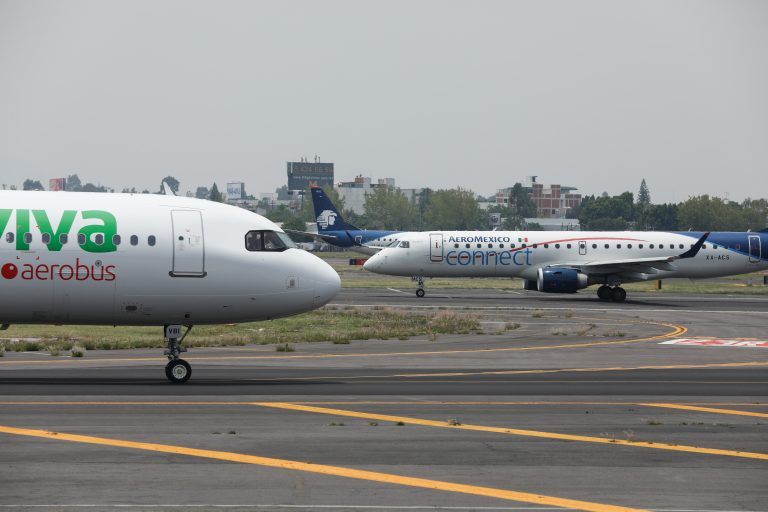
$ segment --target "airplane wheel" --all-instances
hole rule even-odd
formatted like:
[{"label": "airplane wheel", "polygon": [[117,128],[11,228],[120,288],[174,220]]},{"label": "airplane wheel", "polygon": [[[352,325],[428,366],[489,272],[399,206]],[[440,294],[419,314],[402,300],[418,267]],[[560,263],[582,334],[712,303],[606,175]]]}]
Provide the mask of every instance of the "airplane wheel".
[{"label": "airplane wheel", "polygon": [[424,297],[425,293],[425,290],[423,289],[417,289],[416,292],[416,296],[420,298]]},{"label": "airplane wheel", "polygon": [[617,302],[624,302],[626,298],[626,292],[623,288],[619,287],[616,287],[612,289],[611,293],[611,297],[612,301]]},{"label": "airplane wheel", "polygon": [[168,363],[165,368],[166,375],[169,380],[174,383],[185,383],[190,377],[192,372],[191,367],[184,359],[175,359]]},{"label": "airplane wheel", "polygon": [[610,287],[606,285],[601,285],[597,290],[597,294],[599,299],[603,300],[607,300],[611,299],[612,291]]}]

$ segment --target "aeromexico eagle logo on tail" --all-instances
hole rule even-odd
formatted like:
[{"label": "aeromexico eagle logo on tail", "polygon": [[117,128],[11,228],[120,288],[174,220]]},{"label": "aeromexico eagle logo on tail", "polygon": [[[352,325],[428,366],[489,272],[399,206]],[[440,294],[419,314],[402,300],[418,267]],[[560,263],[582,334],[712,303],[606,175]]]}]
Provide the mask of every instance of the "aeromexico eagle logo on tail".
[{"label": "aeromexico eagle logo on tail", "polygon": [[[54,227],[46,210],[12,209],[0,209],[0,234],[6,233],[5,238],[10,242],[15,240],[15,251],[29,251],[32,237],[42,239],[49,252],[59,252],[71,237],[72,228],[79,216],[84,223],[77,232],[75,241],[81,250],[91,253],[102,253],[115,252],[117,248],[114,237],[117,233],[117,221],[112,213],[101,210],[64,210],[58,224]],[[39,280],[44,281],[53,279],[83,281],[113,281],[116,277],[116,266],[99,261],[94,264],[83,262],[76,256],[75,261],[56,263],[26,263],[22,261],[2,264],[0,268],[0,274],[4,279],[11,280],[18,276],[24,280]],[[15,211],[15,230],[6,230]],[[33,234],[32,225],[38,234]]]},{"label": "aeromexico eagle logo on tail", "polygon": [[331,228],[335,225],[338,215],[335,211],[329,210],[323,210],[317,217],[317,222],[321,229],[326,229]]}]

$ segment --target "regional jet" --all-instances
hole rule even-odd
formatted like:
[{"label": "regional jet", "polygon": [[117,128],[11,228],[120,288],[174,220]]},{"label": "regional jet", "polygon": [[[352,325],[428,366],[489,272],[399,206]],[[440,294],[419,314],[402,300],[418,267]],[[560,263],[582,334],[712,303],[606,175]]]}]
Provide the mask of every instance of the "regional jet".
[{"label": "regional jet", "polygon": [[403,232],[382,230],[361,230],[346,222],[334,204],[326,195],[321,187],[312,187],[311,191],[314,211],[317,225],[317,233],[289,230],[288,232],[311,237],[319,241],[343,248],[347,248],[368,255],[372,255],[389,245],[393,244]]},{"label": "regional jet", "polygon": [[330,266],[313,255],[296,248],[286,234],[264,217],[236,207],[210,201],[165,195],[0,191],[0,329],[7,329],[11,323],[163,326],[167,348],[166,378],[175,383],[185,382],[191,375],[191,366],[179,356],[186,351],[181,342],[194,325],[242,322],[273,319],[309,311],[328,303],[340,289],[340,278]]},{"label": "regional jet", "polygon": [[620,285],[624,283],[671,278],[705,278],[740,274],[768,269],[768,232],[572,232],[543,232],[476,231],[472,232],[431,232],[413,233],[401,237],[398,243],[377,253],[364,264],[364,269],[377,273],[400,276],[412,276],[418,283],[416,296],[424,297],[424,277],[518,277],[524,280],[526,289],[552,293],[572,293],[597,283],[597,294],[600,299],[621,302],[626,299],[626,292]]}]

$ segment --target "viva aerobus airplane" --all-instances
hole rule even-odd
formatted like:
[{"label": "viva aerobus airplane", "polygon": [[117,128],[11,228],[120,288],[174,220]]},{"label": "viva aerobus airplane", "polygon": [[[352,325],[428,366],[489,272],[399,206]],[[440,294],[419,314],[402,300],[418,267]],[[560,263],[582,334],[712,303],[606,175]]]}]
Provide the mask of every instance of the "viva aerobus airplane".
[{"label": "viva aerobus airplane", "polygon": [[301,231],[287,230],[288,232],[307,236],[319,241],[343,248],[347,248],[366,255],[372,255],[396,241],[403,232],[397,231],[373,230],[362,230],[346,222],[336,207],[326,195],[321,187],[311,187],[311,193],[318,232],[314,233]]},{"label": "viva aerobus airplane", "polygon": [[340,278],[330,266],[313,255],[295,248],[290,239],[272,222],[250,211],[215,202],[165,195],[0,191],[0,322],[5,330],[11,323],[165,326],[168,362],[165,375],[173,382],[184,382],[191,376],[191,366],[179,356],[187,350],[180,343],[194,325],[268,320],[309,311],[328,303],[340,289]]},{"label": "viva aerobus airplane", "polygon": [[625,301],[626,291],[619,285],[623,283],[670,278],[705,278],[740,274],[768,269],[768,232],[575,232],[530,232],[471,232],[426,232],[403,235],[399,242],[369,258],[363,268],[376,273],[413,277],[418,280],[417,297],[425,296],[423,277],[517,277],[525,279],[525,289],[553,293],[572,293],[598,283],[597,295],[601,300]]}]

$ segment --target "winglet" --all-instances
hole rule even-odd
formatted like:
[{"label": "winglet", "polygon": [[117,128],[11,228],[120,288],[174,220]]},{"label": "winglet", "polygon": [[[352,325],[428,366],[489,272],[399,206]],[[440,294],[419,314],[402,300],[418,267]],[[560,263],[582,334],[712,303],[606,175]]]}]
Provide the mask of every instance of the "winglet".
[{"label": "winglet", "polygon": [[710,232],[706,232],[689,250],[679,255],[676,259],[684,259],[691,258],[695,257],[704,244],[706,240],[710,234]]}]

